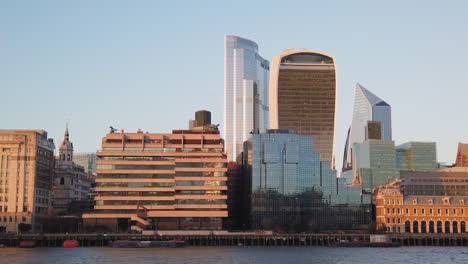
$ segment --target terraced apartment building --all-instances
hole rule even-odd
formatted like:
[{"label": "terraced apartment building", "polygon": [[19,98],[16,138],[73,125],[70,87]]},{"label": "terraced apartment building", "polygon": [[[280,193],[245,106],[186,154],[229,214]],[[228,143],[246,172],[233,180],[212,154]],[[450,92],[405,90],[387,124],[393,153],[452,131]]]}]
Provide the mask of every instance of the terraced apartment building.
[{"label": "terraced apartment building", "polygon": [[125,230],[129,228],[136,230],[148,229],[163,230],[214,230],[222,228],[222,219],[228,216],[227,209],[227,158],[224,152],[224,143],[216,126],[209,125],[202,127],[196,127],[190,130],[173,130],[172,134],[144,133],[140,130],[136,133],[126,133],[122,130],[119,134],[113,130],[102,139],[102,151],[97,152],[96,204],[93,213],[82,214],[86,225],[105,225],[113,229]]}]

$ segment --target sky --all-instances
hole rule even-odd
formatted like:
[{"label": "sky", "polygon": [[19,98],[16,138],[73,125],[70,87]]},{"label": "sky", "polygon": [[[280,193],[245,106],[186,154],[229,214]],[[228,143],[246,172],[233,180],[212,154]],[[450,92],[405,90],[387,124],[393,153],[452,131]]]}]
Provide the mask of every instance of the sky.
[{"label": "sky", "polygon": [[336,139],[337,164],[341,164],[346,133],[351,122],[355,83],[360,83],[392,106],[393,137],[397,145],[409,141],[433,141],[437,143],[438,161],[454,163],[458,142],[468,142],[468,1],[399,1],[316,1],[312,0],[264,1],[117,1],[25,1],[0,1],[0,129],[45,129],[59,146],[67,121],[76,152],[93,152],[100,149],[101,141],[111,126],[131,133],[140,129],[154,133],[167,133],[174,129],[185,129],[197,110],[204,109],[212,111],[212,123],[223,124],[224,35],[235,35],[254,40],[259,46],[259,53],[269,60],[286,48],[306,48],[335,55],[338,75],[338,97]]}]

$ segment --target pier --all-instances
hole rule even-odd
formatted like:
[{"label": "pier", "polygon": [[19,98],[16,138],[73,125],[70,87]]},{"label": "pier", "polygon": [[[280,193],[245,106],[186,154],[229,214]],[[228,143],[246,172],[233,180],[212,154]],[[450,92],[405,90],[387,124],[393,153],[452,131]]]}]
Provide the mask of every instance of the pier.
[{"label": "pier", "polygon": [[[8,234],[0,235],[0,243],[8,247],[13,247],[18,246],[19,242],[32,240],[36,242],[37,247],[60,247],[65,240],[78,240],[81,247],[102,247],[107,246],[109,241],[122,240],[163,241],[177,239],[185,240],[187,245],[196,246],[235,246],[239,245],[246,246],[329,246],[340,240],[359,241],[370,241],[370,234],[253,234],[237,233],[219,234],[155,234],[149,235],[120,233],[98,234],[80,234]],[[398,242],[403,246],[468,246],[468,234],[388,234],[392,242]]]}]

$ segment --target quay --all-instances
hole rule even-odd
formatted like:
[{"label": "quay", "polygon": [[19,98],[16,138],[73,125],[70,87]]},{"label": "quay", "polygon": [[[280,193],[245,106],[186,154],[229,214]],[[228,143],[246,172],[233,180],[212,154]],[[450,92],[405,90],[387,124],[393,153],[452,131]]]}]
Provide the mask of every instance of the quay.
[{"label": "quay", "polygon": [[[370,234],[268,234],[246,233],[227,233],[217,234],[213,232],[201,233],[192,232],[184,233],[157,233],[149,235],[145,234],[113,233],[104,234],[92,233],[56,234],[4,234],[0,235],[0,243],[8,247],[17,247],[21,241],[35,241],[37,247],[60,247],[65,240],[78,240],[81,247],[102,247],[107,246],[110,241],[123,240],[154,241],[164,241],[176,239],[185,241],[188,246],[236,246],[240,245],[245,246],[331,246],[338,241],[346,240],[351,241],[370,241]],[[468,246],[468,233],[462,234],[387,234],[389,238],[392,242],[398,242],[403,246]]]}]

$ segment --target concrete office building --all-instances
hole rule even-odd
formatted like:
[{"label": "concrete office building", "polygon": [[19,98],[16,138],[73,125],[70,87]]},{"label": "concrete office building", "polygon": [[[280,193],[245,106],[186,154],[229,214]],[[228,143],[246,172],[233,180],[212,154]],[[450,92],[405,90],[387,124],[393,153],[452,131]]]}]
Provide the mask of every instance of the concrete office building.
[{"label": "concrete office building", "polygon": [[52,188],[54,168],[54,144],[53,139],[48,138],[47,132],[40,130],[0,130],[0,231],[5,232],[31,231],[36,232],[42,231],[42,223],[49,213],[51,208],[52,200]]},{"label": "concrete office building", "polygon": [[226,144],[226,150],[229,161],[235,161],[238,154],[242,152],[243,146],[243,142],[247,140],[251,133],[257,133],[268,128],[268,113],[269,109],[268,104],[268,85],[270,65],[268,60],[263,59],[258,52],[258,45],[254,42],[250,40],[235,36],[225,36],[225,43],[224,72],[224,137]]},{"label": "concrete office building", "polygon": [[335,134],[337,79],[335,59],[330,55],[320,52],[308,50],[287,50],[274,57],[271,68],[270,89],[270,129],[290,129],[301,135],[314,137],[314,150],[321,155],[319,160],[329,162],[334,168],[334,138]]},{"label": "concrete office building", "polygon": [[113,130],[102,139],[102,151],[97,152],[96,205],[93,213],[83,214],[85,225],[105,225],[114,230],[127,230],[131,224],[134,230],[150,229],[165,230],[211,230],[222,229],[222,220],[228,216],[226,203],[227,159],[224,150],[224,143],[216,126],[210,127],[206,126],[187,130],[173,130],[172,134],[143,133],[141,130],[136,133],[117,133]]}]

